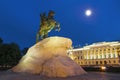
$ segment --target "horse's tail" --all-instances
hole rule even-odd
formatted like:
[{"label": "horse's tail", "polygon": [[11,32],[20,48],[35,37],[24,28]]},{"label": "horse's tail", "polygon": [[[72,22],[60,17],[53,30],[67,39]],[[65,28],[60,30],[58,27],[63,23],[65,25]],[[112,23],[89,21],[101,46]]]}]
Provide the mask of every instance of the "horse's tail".
[{"label": "horse's tail", "polygon": [[39,40],[39,35],[40,37],[39,33],[39,31],[36,36],[36,44]]}]

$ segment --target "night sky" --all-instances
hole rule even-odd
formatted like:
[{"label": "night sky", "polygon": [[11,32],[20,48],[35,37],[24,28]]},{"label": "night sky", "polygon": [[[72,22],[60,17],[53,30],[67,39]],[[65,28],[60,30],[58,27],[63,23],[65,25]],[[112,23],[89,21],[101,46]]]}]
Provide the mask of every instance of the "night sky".
[{"label": "night sky", "polygon": [[[19,45],[21,49],[25,47],[29,47],[33,45],[35,42],[36,38],[36,34],[39,28],[40,20],[40,13],[46,12],[47,13],[50,11],[48,10],[53,10],[56,12],[55,19],[59,22],[61,23],[61,31],[59,32],[52,31],[49,35],[52,36],[61,36],[71,38],[74,46],[76,45],[80,45],[82,46],[86,44],[86,43],[89,44],[96,42],[109,41],[113,41],[120,40],[120,0],[0,0],[0,36],[4,41],[6,43],[14,42],[18,44]],[[86,17],[85,12],[88,8],[89,9],[92,11],[92,15],[91,16],[87,16]]]}]

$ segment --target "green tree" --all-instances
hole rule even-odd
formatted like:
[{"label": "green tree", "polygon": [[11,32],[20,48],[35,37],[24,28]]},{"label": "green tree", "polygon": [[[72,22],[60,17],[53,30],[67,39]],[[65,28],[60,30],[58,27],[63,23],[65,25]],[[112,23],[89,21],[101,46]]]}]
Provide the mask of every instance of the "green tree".
[{"label": "green tree", "polygon": [[22,55],[25,55],[27,52],[29,48],[25,48],[21,51]]},{"label": "green tree", "polygon": [[4,43],[3,42],[2,38],[0,38],[0,44]]},{"label": "green tree", "polygon": [[0,65],[5,66],[9,66],[7,65],[11,66],[16,65],[20,59],[21,57],[19,46],[15,43],[12,43],[8,44],[2,44],[2,46],[0,46]]},{"label": "green tree", "polygon": [[21,57],[21,53],[19,52],[21,52],[19,46],[15,43],[11,43],[10,46],[11,50],[9,50],[11,55],[13,56],[11,57],[14,61],[14,64],[17,64],[19,61]]}]

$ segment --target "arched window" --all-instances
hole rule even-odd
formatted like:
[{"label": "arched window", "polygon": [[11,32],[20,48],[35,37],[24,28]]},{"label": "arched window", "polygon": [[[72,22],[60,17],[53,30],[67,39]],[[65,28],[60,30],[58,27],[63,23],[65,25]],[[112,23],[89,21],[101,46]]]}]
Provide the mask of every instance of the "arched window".
[{"label": "arched window", "polygon": [[100,59],[102,59],[102,53],[100,56]]},{"label": "arched window", "polygon": [[113,55],[113,58],[115,58],[115,52]]},{"label": "arched window", "polygon": [[104,58],[106,58],[106,54],[105,53]]},{"label": "arched window", "polygon": [[105,66],[107,63],[107,61],[104,61]]},{"label": "arched window", "polygon": [[89,63],[90,65],[90,60]]},{"label": "arched window", "polygon": [[84,59],[82,57],[81,55],[81,59]]},{"label": "arched window", "polygon": [[96,61],[96,65],[98,65],[98,61]]},{"label": "arched window", "polygon": [[102,61],[100,61],[100,64],[102,64]]},{"label": "arched window", "polygon": [[80,63],[83,64],[83,62]]},{"label": "arched window", "polygon": [[111,63],[110,59],[109,62],[110,63]]},{"label": "arched window", "polygon": [[98,55],[96,55],[96,59],[98,59]]},{"label": "arched window", "polygon": [[115,59],[113,62],[116,63]]},{"label": "arched window", "polygon": [[78,59],[79,61],[79,57],[78,55]]},{"label": "arched window", "polygon": [[109,58],[111,58],[111,54],[109,54]]}]

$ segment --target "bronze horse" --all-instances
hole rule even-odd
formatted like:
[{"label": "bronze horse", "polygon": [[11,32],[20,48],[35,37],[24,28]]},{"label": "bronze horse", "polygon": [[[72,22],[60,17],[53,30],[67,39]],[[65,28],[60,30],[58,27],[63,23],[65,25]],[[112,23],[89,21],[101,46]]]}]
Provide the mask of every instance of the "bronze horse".
[{"label": "bronze horse", "polygon": [[41,38],[41,40],[48,37],[48,33],[53,29],[55,29],[55,31],[60,31],[60,24],[54,20],[54,16],[55,12],[53,11],[49,11],[48,15],[47,17],[45,13],[41,14],[40,15],[40,19],[41,19],[39,31],[37,33],[36,38],[36,42],[38,42]]}]

